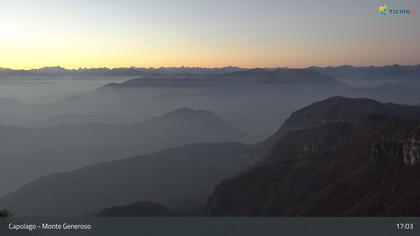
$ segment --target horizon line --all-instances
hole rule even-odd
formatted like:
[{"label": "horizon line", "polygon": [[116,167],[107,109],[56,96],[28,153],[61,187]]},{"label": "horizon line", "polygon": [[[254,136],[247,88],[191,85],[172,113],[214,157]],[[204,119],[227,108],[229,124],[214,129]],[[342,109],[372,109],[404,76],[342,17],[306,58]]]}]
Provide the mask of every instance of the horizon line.
[{"label": "horizon line", "polygon": [[307,69],[313,67],[323,68],[338,67],[343,67],[347,66],[354,67],[375,67],[398,66],[420,66],[420,63],[414,64],[399,64],[395,63],[393,64],[360,65],[344,64],[332,65],[324,66],[320,66],[314,65],[302,67],[275,66],[269,66],[263,67],[259,66],[253,67],[244,67],[231,65],[211,67],[193,66],[183,66],[185,65],[177,66],[164,66],[154,67],[136,66],[114,67],[80,67],[68,68],[61,66],[57,65],[53,66],[48,66],[29,68],[18,68],[4,67],[0,66],[0,70],[26,71],[29,71],[45,69],[53,69],[53,68],[66,70],[69,71],[85,70],[104,69],[114,70],[117,69],[178,69],[184,68],[189,69],[218,69],[231,68],[246,69],[244,70],[251,69]]}]

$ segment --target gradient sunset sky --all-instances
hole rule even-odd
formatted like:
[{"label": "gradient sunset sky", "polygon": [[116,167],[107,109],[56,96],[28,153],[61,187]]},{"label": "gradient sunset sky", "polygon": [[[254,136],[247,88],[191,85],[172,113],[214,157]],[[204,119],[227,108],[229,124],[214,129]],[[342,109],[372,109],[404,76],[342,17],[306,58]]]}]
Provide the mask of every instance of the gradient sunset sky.
[{"label": "gradient sunset sky", "polygon": [[[228,66],[255,67],[304,67],[313,65],[322,66],[348,64],[357,65],[420,64],[420,0],[393,0],[387,1],[365,0],[325,0],[321,1],[309,0],[169,0],[33,0],[0,0],[0,67],[19,69],[25,69],[59,65],[68,68],[91,67],[130,67],[191,66],[214,67]],[[377,12],[377,8],[384,3],[391,8],[416,9],[418,15],[404,16],[380,16]]]}]

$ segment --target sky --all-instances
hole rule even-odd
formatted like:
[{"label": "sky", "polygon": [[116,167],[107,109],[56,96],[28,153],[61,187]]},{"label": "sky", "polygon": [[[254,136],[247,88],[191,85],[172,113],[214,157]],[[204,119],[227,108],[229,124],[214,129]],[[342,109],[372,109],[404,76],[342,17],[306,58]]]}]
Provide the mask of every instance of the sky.
[{"label": "sky", "polygon": [[[346,64],[357,65],[420,64],[420,0],[325,0],[321,1],[309,0],[128,0],[0,0],[0,68],[27,69],[49,66],[61,66],[67,68],[92,67],[131,67],[191,66],[210,67],[236,66],[245,67],[295,67],[341,65]],[[376,9],[385,4],[392,8],[415,9],[419,12],[415,15],[393,15],[381,16]]]}]

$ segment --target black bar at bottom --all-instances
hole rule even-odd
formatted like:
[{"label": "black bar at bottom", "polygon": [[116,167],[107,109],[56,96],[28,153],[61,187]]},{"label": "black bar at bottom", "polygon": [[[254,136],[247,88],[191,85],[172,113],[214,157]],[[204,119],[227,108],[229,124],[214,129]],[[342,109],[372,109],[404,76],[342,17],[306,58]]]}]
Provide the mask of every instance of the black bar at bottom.
[{"label": "black bar at bottom", "polygon": [[309,236],[360,236],[364,235],[375,236],[402,235],[420,235],[420,218],[361,218],[357,217],[343,218],[287,218],[209,218],[205,217],[195,218],[98,218],[91,217],[82,218],[25,218],[13,217],[0,219],[0,235],[92,235],[105,236],[109,235],[128,236],[208,236],[283,236]]}]

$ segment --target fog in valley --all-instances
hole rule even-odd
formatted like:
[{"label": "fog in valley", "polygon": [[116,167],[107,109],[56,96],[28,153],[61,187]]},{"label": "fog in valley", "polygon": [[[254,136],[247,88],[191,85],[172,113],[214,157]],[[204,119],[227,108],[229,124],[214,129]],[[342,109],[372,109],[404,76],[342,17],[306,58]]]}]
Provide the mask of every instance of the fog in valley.
[{"label": "fog in valley", "polygon": [[[293,111],[315,102],[334,96],[374,98],[379,101],[416,105],[420,103],[419,83],[413,80],[414,75],[398,74],[391,78],[381,78],[381,68],[366,72],[363,68],[354,74],[341,68],[275,69],[255,69],[249,70],[236,68],[228,71],[224,69],[217,73],[205,71],[158,73],[142,73],[138,75],[114,75],[92,76],[82,75],[64,76],[60,75],[36,76],[18,75],[0,77],[0,184],[0,197],[13,192],[42,176],[79,169],[91,165],[149,154],[148,159],[162,154],[151,154],[165,149],[198,143],[223,143],[236,142],[252,146],[265,140],[277,131]],[[131,197],[125,200],[112,201],[108,199],[101,205],[95,206],[99,209],[107,205],[132,203],[136,200]],[[219,181],[238,172],[236,164],[232,164],[233,173],[223,169],[214,181]],[[243,152],[243,146],[234,146],[232,153]],[[363,76],[371,76],[371,83],[362,84]],[[186,150],[179,152],[187,158],[191,157]],[[180,160],[180,169],[187,168],[185,162]],[[244,154],[241,158],[251,158],[251,154]],[[171,168],[177,168],[177,162],[172,162]],[[151,186],[152,178],[143,186]],[[409,70],[419,71],[418,66]],[[169,205],[173,200],[164,199]],[[87,214],[74,210],[78,214]],[[141,200],[157,200],[153,199],[136,199]]]},{"label": "fog in valley", "polygon": [[[194,232],[205,234],[270,234],[271,224],[281,231],[294,227],[280,227],[268,217],[318,217],[420,217],[420,16],[415,14],[420,8],[420,1],[359,2],[347,1],[251,1],[230,0],[196,1],[101,0],[78,1],[4,1],[0,1],[0,233],[58,234],[132,232],[142,231],[157,235],[161,229],[182,235]],[[260,217],[258,225],[251,230],[236,224],[236,217]],[[187,217],[181,221],[169,219],[128,219],[124,217]],[[402,231],[413,230],[413,224],[401,222],[394,227]],[[73,220],[78,222],[72,229],[57,229]],[[238,219],[246,226],[253,227],[252,221]],[[213,222],[212,217],[233,217],[227,221],[217,219]],[[90,230],[78,228],[89,224]],[[301,227],[303,231],[310,231],[310,227]]]}]

